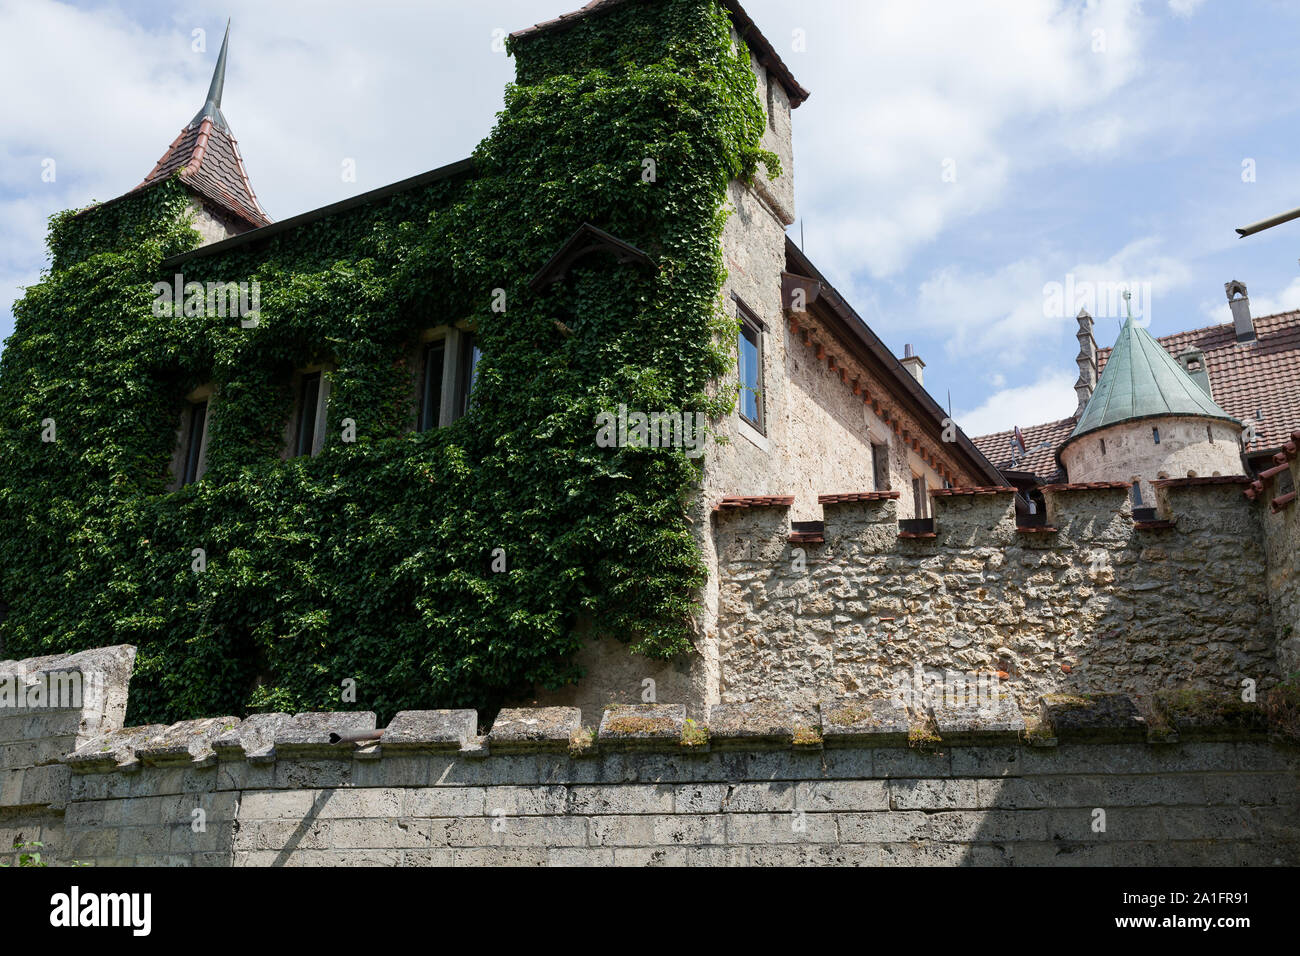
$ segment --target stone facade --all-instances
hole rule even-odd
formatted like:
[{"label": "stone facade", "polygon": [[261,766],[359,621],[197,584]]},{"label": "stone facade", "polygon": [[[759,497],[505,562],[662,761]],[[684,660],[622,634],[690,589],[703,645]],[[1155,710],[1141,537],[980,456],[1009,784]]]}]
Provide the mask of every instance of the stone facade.
[{"label": "stone facade", "polygon": [[[1223,420],[1183,416],[1163,416],[1158,418],[1127,421],[1089,433],[1063,446],[1060,455],[1071,483],[1138,480],[1142,501],[1149,507],[1155,504],[1153,480],[1189,477],[1239,476],[1245,474],[1241,452],[1241,426]],[[1156,442],[1152,429],[1159,429],[1160,442]]]},{"label": "stone facade", "polygon": [[[576,709],[503,710],[482,737],[473,711],[405,712],[379,734],[372,713],[262,715],[123,729],[114,710],[100,734],[84,739],[52,724],[25,722],[20,742],[44,753],[73,750],[50,765],[59,771],[57,785],[0,800],[0,835],[10,841],[42,840],[45,861],[58,864],[210,866],[723,865],[1295,865],[1300,862],[1300,751],[1271,737],[1257,718],[1220,725],[1172,720],[1158,737],[1123,696],[1041,701],[1042,724],[1030,732],[1013,708],[938,707],[924,746],[917,746],[908,718],[872,702],[840,700],[803,717],[779,704],[712,707],[707,728],[686,722],[682,706],[628,707],[606,711],[598,729],[582,728]],[[129,674],[113,663],[108,683],[122,700]],[[6,744],[0,772],[33,761]],[[106,660],[129,660],[130,647],[97,652]]]},{"label": "stone facade", "polygon": [[1124,690],[1147,700],[1159,688],[1178,686],[1237,688],[1248,678],[1263,689],[1276,681],[1275,632],[1268,601],[1268,566],[1258,508],[1243,498],[1241,484],[1195,484],[1160,488],[1163,523],[1135,526],[1126,487],[1047,486],[1048,528],[1017,529],[1013,490],[935,492],[936,530],[931,537],[900,537],[896,501],[879,496],[825,505],[824,543],[791,543],[788,510],[775,506],[719,515],[716,532],[722,590],[721,697],[724,703],[777,698],[807,708],[841,696],[886,696],[913,682],[920,667],[928,683],[944,671],[959,675],[998,674],[1001,687],[1027,709],[1043,693]]}]

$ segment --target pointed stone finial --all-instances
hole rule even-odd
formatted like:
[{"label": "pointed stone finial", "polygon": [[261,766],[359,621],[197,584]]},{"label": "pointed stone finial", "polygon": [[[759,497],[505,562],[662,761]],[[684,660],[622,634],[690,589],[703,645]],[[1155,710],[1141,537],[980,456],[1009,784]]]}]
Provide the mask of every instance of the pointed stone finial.
[{"label": "pointed stone finial", "polygon": [[206,118],[211,119],[214,125],[224,130],[228,128],[224,117],[220,109],[224,85],[230,27],[229,18],[205,104],[191,122],[191,125],[196,125]]}]

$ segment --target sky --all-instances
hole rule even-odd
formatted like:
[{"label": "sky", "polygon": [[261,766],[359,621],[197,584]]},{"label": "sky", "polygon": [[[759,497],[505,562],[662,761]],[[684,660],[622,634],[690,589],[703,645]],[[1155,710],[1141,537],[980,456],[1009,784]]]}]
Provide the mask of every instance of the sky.
[{"label": "sky", "polygon": [[[1254,315],[1300,308],[1300,220],[1242,240],[1233,229],[1300,205],[1300,130],[1296,130],[1300,3],[1251,0],[745,0],[746,9],[812,97],[794,113],[797,222],[789,233],[897,355],[910,343],[926,363],[925,385],[971,436],[1072,415],[1078,306],[1090,306],[1100,347],[1113,343],[1123,314],[1117,290],[1130,289],[1135,317],[1157,335],[1230,321],[1223,285],[1233,278],[1247,283]],[[277,220],[465,158],[491,130],[514,64],[500,48],[503,34],[580,7],[584,0],[426,0],[419,2],[185,0],[175,3],[0,0],[0,277],[0,340],[12,333],[11,304],[48,264],[43,243],[48,215],[114,197],[137,185],[203,103],[227,16],[233,20],[223,106],[262,206]]]}]

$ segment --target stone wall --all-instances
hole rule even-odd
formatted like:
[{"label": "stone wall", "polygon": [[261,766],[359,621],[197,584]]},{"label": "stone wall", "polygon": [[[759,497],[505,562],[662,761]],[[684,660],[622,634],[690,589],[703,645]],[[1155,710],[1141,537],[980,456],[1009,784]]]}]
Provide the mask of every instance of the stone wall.
[{"label": "stone wall", "polygon": [[[1288,674],[1300,671],[1300,516],[1300,506],[1295,499],[1275,509],[1272,504],[1275,497],[1280,497],[1278,480],[1276,476],[1266,484],[1260,481],[1261,491],[1256,501],[1264,528],[1266,552],[1268,556],[1268,591],[1277,630],[1277,657],[1281,673]],[[1300,459],[1294,457],[1300,436],[1298,431],[1293,436],[1284,455],[1288,457],[1292,488],[1300,487]]]},{"label": "stone wall", "polygon": [[[1098,430],[1065,445],[1061,451],[1061,459],[1072,483],[1138,479],[1143,502],[1149,507],[1155,503],[1153,480],[1190,477],[1237,476],[1244,474],[1241,450],[1241,426],[1233,422],[1199,417],[1163,416],[1159,418],[1123,422]],[[1160,443],[1154,441],[1153,429],[1159,429]]]},{"label": "stone wall", "polygon": [[[373,713],[267,714],[113,730],[85,742],[58,764],[65,776],[56,805],[42,809],[56,835],[45,857],[54,864],[215,866],[630,865],[1295,865],[1300,862],[1300,750],[1270,737],[1257,715],[1220,724],[1175,716],[1157,737],[1125,696],[1087,698],[1044,699],[1040,726],[1030,733],[1009,699],[978,707],[940,705],[922,736],[907,716],[884,702],[836,701],[809,716],[778,705],[721,705],[710,710],[707,728],[686,722],[682,706],[628,707],[607,710],[598,729],[582,728],[575,709],[506,710],[481,737],[475,711],[405,712],[377,735]],[[32,743],[54,746],[34,723]]]},{"label": "stone wall", "polygon": [[1011,489],[934,491],[935,532],[911,537],[900,534],[896,501],[875,494],[825,503],[823,542],[791,541],[788,510],[775,506],[720,512],[716,527],[721,581],[721,698],[725,703],[775,698],[808,708],[837,697],[888,695],[914,682],[918,666],[926,684],[945,672],[967,676],[998,674],[999,685],[1028,711],[1042,694],[1125,691],[1146,700],[1159,688],[1185,685],[1239,690],[1246,678],[1265,688],[1278,679],[1260,510],[1241,496],[1242,480],[1168,482],[1159,489],[1161,521],[1135,525],[1126,485],[1046,487],[1048,528],[1017,529]]},{"label": "stone wall", "polygon": [[56,857],[61,851],[64,834],[63,812],[69,794],[69,771],[61,758],[105,731],[121,727],[126,714],[126,692],[134,660],[135,648],[117,647],[69,655],[0,662],[0,863],[13,864],[18,856],[15,843],[42,843],[43,847],[30,851]]}]

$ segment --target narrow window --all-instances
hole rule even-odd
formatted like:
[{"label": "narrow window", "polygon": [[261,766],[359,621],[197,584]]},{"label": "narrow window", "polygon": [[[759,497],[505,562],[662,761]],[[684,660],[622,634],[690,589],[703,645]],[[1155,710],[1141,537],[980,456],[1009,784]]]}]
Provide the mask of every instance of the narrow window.
[{"label": "narrow window", "polygon": [[1208,441],[1213,444],[1215,441],[1212,431],[1212,427],[1208,425],[1206,427]]},{"label": "narrow window", "polygon": [[1100,439],[1100,450],[1103,457],[1106,453],[1106,447],[1104,439]]},{"label": "narrow window", "polygon": [[1153,439],[1155,444],[1160,444],[1160,436],[1158,428],[1152,428]]},{"label": "narrow window", "polygon": [[875,491],[889,490],[889,473],[887,455],[887,447],[882,444],[872,443],[871,448]]},{"label": "narrow window", "polygon": [[472,398],[477,376],[477,369],[481,354],[476,335],[465,333],[462,337],[462,349],[460,359],[460,369],[459,380],[460,394],[457,399],[458,416],[462,416],[467,413],[472,404]]},{"label": "narrow window", "polygon": [[422,432],[439,427],[446,346],[445,340],[439,340],[428,345],[425,350],[421,399],[418,429]]},{"label": "narrow window", "polygon": [[741,327],[738,339],[740,396],[740,414],[742,418],[761,432],[764,427],[764,413],[762,395],[762,326],[743,306],[739,306]]},{"label": "narrow window", "polygon": [[1139,479],[1136,475],[1132,479],[1131,492],[1132,502],[1135,507],[1142,507],[1143,503]]},{"label": "narrow window", "polygon": [[316,451],[315,440],[318,419],[321,382],[321,372],[303,374],[300,398],[300,407],[299,424],[295,448],[295,456],[314,455]]},{"label": "narrow window", "polygon": [[912,483],[914,502],[914,516],[917,518],[923,518],[928,517],[927,508],[927,483],[924,476],[913,476]]},{"label": "narrow window", "polygon": [[203,469],[203,453],[208,405],[207,401],[190,404],[187,434],[187,444],[182,482],[182,486],[195,482],[201,477]]}]

